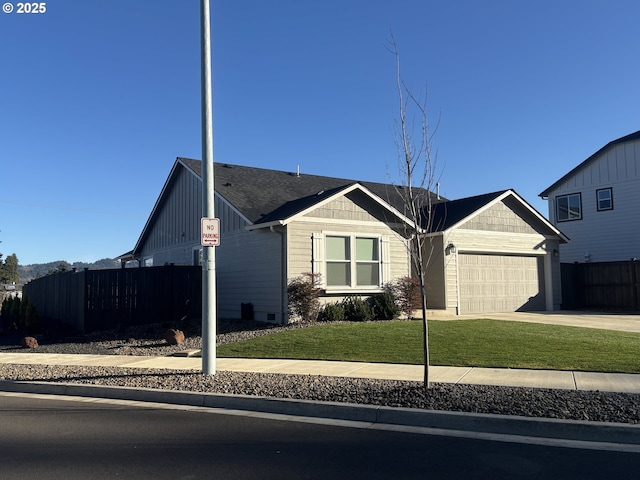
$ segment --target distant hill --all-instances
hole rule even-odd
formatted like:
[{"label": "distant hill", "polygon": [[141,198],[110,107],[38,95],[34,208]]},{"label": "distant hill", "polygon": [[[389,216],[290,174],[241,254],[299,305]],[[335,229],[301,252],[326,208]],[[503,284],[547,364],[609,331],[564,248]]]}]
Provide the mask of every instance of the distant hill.
[{"label": "distant hill", "polygon": [[105,258],[92,263],[76,262],[71,264],[63,260],[40,264],[18,265],[19,283],[24,284],[32,280],[63,269],[68,270],[75,268],[79,270],[86,268],[93,270],[111,269],[120,268],[120,260]]}]

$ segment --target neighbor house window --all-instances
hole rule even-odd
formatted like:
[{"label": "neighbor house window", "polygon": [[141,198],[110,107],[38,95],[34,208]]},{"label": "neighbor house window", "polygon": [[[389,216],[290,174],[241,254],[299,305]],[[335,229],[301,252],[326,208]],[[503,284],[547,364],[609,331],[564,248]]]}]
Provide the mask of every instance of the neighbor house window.
[{"label": "neighbor house window", "polygon": [[575,220],[579,220],[582,218],[581,195],[582,194],[579,193],[573,194],[556,197],[556,217],[558,222]]},{"label": "neighbor house window", "polygon": [[326,284],[329,287],[378,287],[380,283],[380,238],[370,237],[327,235],[325,240]]},{"label": "neighbor house window", "polygon": [[597,210],[599,211],[612,210],[613,208],[612,188],[606,188],[604,189],[600,189],[596,191],[597,199]]},{"label": "neighbor house window", "polygon": [[143,266],[146,267],[152,267],[153,265],[153,256],[148,257],[144,258],[143,262]]}]

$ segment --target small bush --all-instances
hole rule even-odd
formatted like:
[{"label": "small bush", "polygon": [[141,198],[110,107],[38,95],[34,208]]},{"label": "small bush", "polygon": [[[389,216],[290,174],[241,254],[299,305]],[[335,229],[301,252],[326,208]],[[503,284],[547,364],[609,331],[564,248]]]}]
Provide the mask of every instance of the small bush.
[{"label": "small bush", "polygon": [[9,319],[11,309],[13,301],[13,296],[9,296],[3,300],[1,309],[0,310],[0,315],[2,315],[6,321]]},{"label": "small bush", "polygon": [[340,303],[331,303],[324,305],[320,311],[318,318],[319,321],[330,322],[345,321],[345,311],[343,305]]},{"label": "small bush", "polygon": [[422,304],[420,289],[420,285],[417,279],[410,277],[403,277],[398,279],[389,286],[387,287],[392,289],[397,303],[401,312],[405,314],[408,318],[412,318],[414,311],[421,308]]},{"label": "small bush", "polygon": [[397,318],[400,313],[400,309],[396,302],[395,296],[391,290],[386,290],[382,293],[373,295],[370,299],[374,320],[391,320]]},{"label": "small bush", "polygon": [[20,322],[20,318],[21,300],[19,297],[15,297],[12,302],[11,304],[11,308],[9,313],[10,317],[13,322],[18,323]]},{"label": "small bush", "polygon": [[349,296],[343,300],[342,304],[344,311],[345,319],[349,321],[371,321],[373,318],[373,312],[371,307],[368,302],[359,297],[353,296]]},{"label": "small bush", "polygon": [[316,320],[320,309],[320,303],[318,299],[321,293],[319,286],[320,282],[320,275],[312,273],[306,273],[290,280],[287,288],[288,300],[288,312],[290,316],[298,317],[301,322],[312,322]]},{"label": "small bush", "polygon": [[39,316],[36,308],[33,303],[27,299],[22,303],[26,305],[25,310],[24,322],[27,329],[30,333],[40,333],[42,328]]},{"label": "small bush", "polygon": [[13,301],[13,297],[9,296],[3,300],[1,309],[0,310],[1,326],[5,331],[11,329],[13,322],[10,314],[12,306]]}]

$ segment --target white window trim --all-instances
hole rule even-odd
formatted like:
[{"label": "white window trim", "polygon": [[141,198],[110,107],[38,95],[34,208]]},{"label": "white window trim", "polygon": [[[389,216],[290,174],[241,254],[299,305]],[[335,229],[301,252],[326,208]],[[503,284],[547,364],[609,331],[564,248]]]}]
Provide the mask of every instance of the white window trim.
[{"label": "white window trim", "polygon": [[[321,287],[329,293],[362,294],[376,293],[382,291],[384,284],[390,281],[389,240],[386,236],[374,233],[354,233],[327,231],[321,232],[313,233],[312,238],[313,251],[312,256],[313,273],[319,273],[321,276]],[[325,238],[334,236],[337,237],[348,237],[351,253],[350,263],[351,267],[351,286],[328,286],[326,282],[326,267],[327,263],[325,253]],[[378,240],[379,250],[378,271],[379,284],[374,286],[359,286],[355,284],[357,276],[356,271],[357,260],[355,254],[356,238],[373,238]]]}]

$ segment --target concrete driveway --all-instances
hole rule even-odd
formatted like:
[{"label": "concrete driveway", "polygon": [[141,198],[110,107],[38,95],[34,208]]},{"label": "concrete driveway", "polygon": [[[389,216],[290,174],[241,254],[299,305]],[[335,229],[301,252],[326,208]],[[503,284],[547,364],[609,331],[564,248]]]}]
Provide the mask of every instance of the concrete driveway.
[{"label": "concrete driveway", "polygon": [[487,319],[539,323],[590,328],[635,332],[640,333],[640,314],[623,314],[575,311],[531,312],[514,312],[452,316],[445,314],[440,314],[436,311],[430,311],[430,319],[437,320],[450,320]]}]

